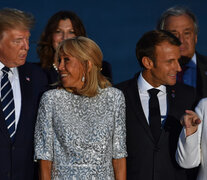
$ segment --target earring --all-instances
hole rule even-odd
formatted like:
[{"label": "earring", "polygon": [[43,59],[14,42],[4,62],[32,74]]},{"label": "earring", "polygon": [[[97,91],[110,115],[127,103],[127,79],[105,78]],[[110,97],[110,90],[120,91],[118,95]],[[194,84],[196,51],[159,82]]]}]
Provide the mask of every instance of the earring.
[{"label": "earring", "polygon": [[85,76],[83,74],[81,81],[84,82],[85,80]]}]

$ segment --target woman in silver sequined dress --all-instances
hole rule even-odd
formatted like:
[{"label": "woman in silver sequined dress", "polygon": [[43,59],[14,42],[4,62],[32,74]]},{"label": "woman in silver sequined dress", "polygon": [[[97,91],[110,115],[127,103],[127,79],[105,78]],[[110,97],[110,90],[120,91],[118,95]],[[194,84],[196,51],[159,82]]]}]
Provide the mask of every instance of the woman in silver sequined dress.
[{"label": "woman in silver sequined dress", "polygon": [[126,136],[125,123],[125,101],[122,92],[117,89],[110,86],[110,82],[100,73],[102,64],[102,52],[95,42],[85,37],[77,37],[72,39],[68,39],[62,42],[58,47],[56,56],[59,61],[59,70],[61,78],[61,88],[47,91],[43,96],[40,103],[35,133],[35,155],[40,164],[40,177],[44,180],[52,179],[55,180],[126,180],[126,158],[127,154],[125,140]]}]

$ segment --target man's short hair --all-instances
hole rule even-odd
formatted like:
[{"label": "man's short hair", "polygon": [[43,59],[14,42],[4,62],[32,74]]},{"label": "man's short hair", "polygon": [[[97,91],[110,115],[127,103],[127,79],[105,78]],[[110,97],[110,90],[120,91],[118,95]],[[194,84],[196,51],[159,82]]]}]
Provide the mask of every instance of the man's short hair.
[{"label": "man's short hair", "polygon": [[158,22],[157,27],[158,30],[165,30],[165,23],[168,17],[172,16],[176,16],[187,15],[193,20],[194,25],[195,33],[198,34],[198,22],[195,15],[194,14],[191,10],[185,7],[179,6],[174,6],[176,7],[172,7],[166,10],[161,16]]},{"label": "man's short hair", "polygon": [[181,45],[181,43],[177,37],[176,37],[171,33],[167,31],[161,30],[155,30],[145,33],[137,43],[136,46],[136,54],[138,61],[142,67],[144,67],[142,63],[142,58],[145,56],[149,58],[154,62],[155,62],[156,58],[156,46],[157,46],[164,42],[167,42],[172,45],[179,46]]},{"label": "man's short hair", "polygon": [[2,34],[5,30],[12,29],[19,29],[30,30],[34,24],[34,18],[31,14],[23,12],[23,11],[16,9],[9,8],[5,8],[0,10],[0,37],[1,39]]}]

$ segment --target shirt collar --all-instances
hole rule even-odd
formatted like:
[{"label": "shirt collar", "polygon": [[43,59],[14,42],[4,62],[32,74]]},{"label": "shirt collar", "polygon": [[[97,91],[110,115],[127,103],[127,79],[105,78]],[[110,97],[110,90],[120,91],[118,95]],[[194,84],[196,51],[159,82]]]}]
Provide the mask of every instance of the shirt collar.
[{"label": "shirt collar", "polygon": [[[142,73],[143,72],[141,72],[138,78],[138,83],[137,81],[139,90],[141,93],[147,93],[147,90],[154,88],[152,85],[151,85],[143,78]],[[158,86],[160,87],[156,87],[157,90],[158,88],[161,92],[166,93],[166,86],[162,85]]]},{"label": "shirt collar", "polygon": [[187,64],[188,67],[193,67],[191,68],[196,67],[196,54],[194,53],[193,57],[191,59]]},{"label": "shirt collar", "polygon": [[[18,77],[18,72],[16,67],[12,67],[14,68],[10,68],[11,74],[15,76],[13,77]],[[0,63],[0,72],[1,70],[5,65],[1,62]]]}]

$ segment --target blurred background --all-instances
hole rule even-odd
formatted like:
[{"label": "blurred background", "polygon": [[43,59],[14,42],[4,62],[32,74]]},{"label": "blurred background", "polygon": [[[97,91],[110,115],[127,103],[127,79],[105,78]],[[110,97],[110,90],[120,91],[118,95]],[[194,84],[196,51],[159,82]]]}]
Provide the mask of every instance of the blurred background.
[{"label": "blurred background", "polygon": [[87,36],[95,41],[100,47],[104,55],[104,60],[109,62],[112,66],[113,82],[115,84],[128,79],[132,77],[140,68],[135,55],[135,46],[140,37],[146,32],[155,29],[158,20],[163,11],[172,6],[178,5],[185,6],[192,10],[197,17],[199,24],[199,29],[197,51],[207,56],[207,44],[206,46],[207,38],[207,0],[142,0],[144,1],[136,0],[105,0],[101,1],[97,0],[0,0],[0,7],[2,8],[6,7],[19,9],[33,14],[36,20],[35,27],[31,30],[30,47],[29,54],[27,60],[31,62],[39,62],[36,52],[36,44],[49,18],[58,11],[63,10],[67,10],[74,11],[82,20],[87,32]]}]

